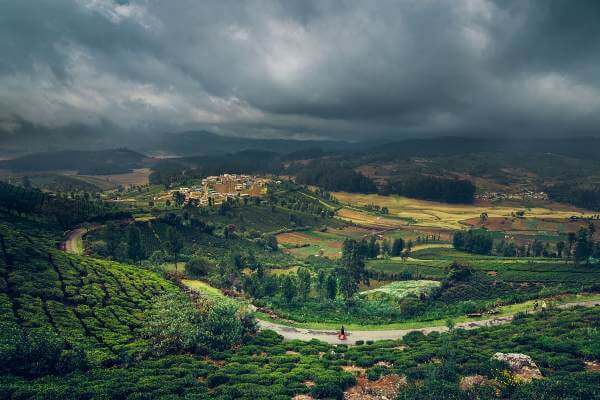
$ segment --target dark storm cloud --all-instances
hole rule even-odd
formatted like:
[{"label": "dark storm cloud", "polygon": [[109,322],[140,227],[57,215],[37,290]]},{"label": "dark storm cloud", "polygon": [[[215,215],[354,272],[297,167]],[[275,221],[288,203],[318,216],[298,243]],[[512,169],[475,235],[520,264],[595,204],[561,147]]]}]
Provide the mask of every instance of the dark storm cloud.
[{"label": "dark storm cloud", "polygon": [[199,128],[237,135],[362,138],[375,135],[391,137],[449,134],[512,135],[550,135],[597,134],[600,121],[600,17],[599,2],[458,0],[354,1],[178,1],[42,0],[38,1],[0,0],[0,126],[16,135],[23,124],[59,130],[64,126],[110,126],[120,133],[160,132]]}]

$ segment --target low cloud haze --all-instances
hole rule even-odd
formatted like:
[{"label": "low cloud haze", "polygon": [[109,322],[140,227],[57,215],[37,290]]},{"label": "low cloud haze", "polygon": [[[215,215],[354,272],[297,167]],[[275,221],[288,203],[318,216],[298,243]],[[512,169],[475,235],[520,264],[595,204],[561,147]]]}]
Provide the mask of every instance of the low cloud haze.
[{"label": "low cloud haze", "polygon": [[360,140],[374,137],[397,138],[442,135],[519,136],[557,136],[598,135],[600,124],[600,1],[490,1],[486,0],[326,1],[218,1],[0,0],[0,143],[51,142],[58,136],[67,144],[119,140],[125,144],[158,133],[198,129],[238,136],[317,138]]}]

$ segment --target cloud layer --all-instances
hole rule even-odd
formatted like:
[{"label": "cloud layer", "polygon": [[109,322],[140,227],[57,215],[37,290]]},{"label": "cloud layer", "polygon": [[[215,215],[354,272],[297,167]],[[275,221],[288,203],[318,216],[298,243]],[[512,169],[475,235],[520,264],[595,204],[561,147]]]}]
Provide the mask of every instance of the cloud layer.
[{"label": "cloud layer", "polygon": [[54,131],[73,126],[105,127],[134,134],[200,129],[237,135],[361,139],[378,136],[397,137],[444,134],[562,136],[599,134],[600,121],[600,4],[596,1],[461,0],[347,1],[240,1],[152,0],[126,1],[97,0],[0,0],[0,127],[3,137],[22,134],[23,126],[39,126]]}]

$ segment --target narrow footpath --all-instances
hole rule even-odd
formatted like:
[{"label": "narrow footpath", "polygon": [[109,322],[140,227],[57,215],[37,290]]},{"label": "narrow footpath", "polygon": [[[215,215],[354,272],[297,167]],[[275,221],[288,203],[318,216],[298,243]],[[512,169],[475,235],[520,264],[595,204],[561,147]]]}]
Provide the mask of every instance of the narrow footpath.
[{"label": "narrow footpath", "polygon": [[[378,330],[360,331],[346,330],[347,340],[343,341],[338,339],[337,335],[338,331],[301,328],[292,327],[258,319],[259,328],[272,330],[284,337],[284,339],[289,340],[297,339],[307,341],[313,339],[317,339],[332,344],[343,344],[354,345],[356,341],[360,340],[365,341],[390,340],[400,339],[407,334],[416,331],[426,334],[433,332],[445,332],[449,329],[445,326],[436,326],[412,329],[392,330]],[[513,315],[509,315],[490,319],[457,323],[455,328],[470,329],[474,329],[482,327],[493,326],[509,323],[513,320]],[[567,303],[557,306],[559,308],[570,308],[578,306],[591,307],[600,306],[600,300],[592,300],[577,302]]]}]

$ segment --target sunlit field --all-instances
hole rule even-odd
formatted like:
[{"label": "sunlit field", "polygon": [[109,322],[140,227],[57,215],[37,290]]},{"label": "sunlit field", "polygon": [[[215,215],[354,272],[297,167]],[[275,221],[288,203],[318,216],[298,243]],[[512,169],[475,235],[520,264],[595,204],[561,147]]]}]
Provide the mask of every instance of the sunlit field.
[{"label": "sunlit field", "polygon": [[[462,229],[466,226],[465,221],[480,217],[481,213],[486,212],[489,217],[511,217],[512,213],[523,210],[526,218],[535,219],[567,219],[574,215],[582,216],[592,214],[591,212],[574,208],[570,206],[549,203],[547,207],[535,207],[531,208],[511,206],[476,203],[472,205],[450,204],[419,200],[398,196],[386,196],[370,194],[358,194],[342,192],[336,192],[332,195],[341,202],[349,205],[364,206],[372,204],[388,208],[391,217],[397,217],[415,220],[416,226],[452,229]],[[337,212],[341,218],[361,224],[392,228],[407,224],[402,220],[374,215],[345,208]]]}]

